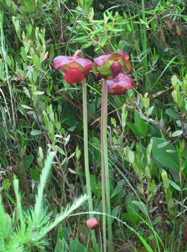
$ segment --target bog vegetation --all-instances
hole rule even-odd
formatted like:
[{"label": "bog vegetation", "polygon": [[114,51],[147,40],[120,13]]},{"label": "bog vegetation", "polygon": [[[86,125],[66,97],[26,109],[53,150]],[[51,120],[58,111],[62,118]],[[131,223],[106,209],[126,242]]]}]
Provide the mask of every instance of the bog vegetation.
[{"label": "bog vegetation", "polygon": [[[83,0],[0,0],[0,192],[0,252],[32,251],[71,252],[123,251],[134,252],[187,252],[187,220],[186,216],[187,204],[187,146],[186,142],[187,132],[187,8],[185,0],[117,0],[113,1]],[[105,66],[89,66],[86,70],[83,65],[73,63],[72,69],[54,67],[53,61],[56,56],[73,56],[78,49],[83,53],[78,56],[92,62],[100,56],[111,55]],[[121,75],[126,85],[122,95],[118,85],[121,80]],[[117,78],[114,82],[102,79]],[[107,95],[107,87],[110,83],[110,91]]]}]

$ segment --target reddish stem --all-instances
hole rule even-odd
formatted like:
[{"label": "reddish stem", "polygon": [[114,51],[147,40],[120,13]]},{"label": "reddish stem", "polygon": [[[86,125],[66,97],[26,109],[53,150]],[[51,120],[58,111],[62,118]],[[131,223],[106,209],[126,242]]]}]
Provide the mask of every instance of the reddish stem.
[{"label": "reddish stem", "polygon": [[82,53],[82,50],[78,50],[73,54],[75,55],[71,56],[71,59],[77,59],[77,55],[80,53]]}]

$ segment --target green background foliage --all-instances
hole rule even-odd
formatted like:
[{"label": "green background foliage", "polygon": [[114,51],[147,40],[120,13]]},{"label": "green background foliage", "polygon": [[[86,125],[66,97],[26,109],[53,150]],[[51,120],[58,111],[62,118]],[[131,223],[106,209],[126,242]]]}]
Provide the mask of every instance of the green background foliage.
[{"label": "green background foliage", "polygon": [[[107,129],[110,178],[110,193],[114,251],[187,251],[186,234],[187,148],[186,144],[187,124],[187,14],[186,1],[178,0],[127,1],[119,0],[112,1],[82,0],[73,1],[15,0],[0,0],[0,28],[0,181],[1,199],[0,208],[1,216],[0,247],[1,251],[102,251],[102,224],[97,231],[95,246],[90,237],[90,230],[85,227],[88,211],[88,204],[82,202],[73,208],[75,199],[86,193],[84,163],[82,105],[82,85],[77,83],[70,85],[66,83],[62,72],[53,68],[53,58],[60,55],[72,56],[77,49],[82,49],[85,58],[92,60],[101,55],[119,50],[129,55],[132,66],[131,76],[137,86],[122,96],[109,95]],[[96,79],[91,72],[87,79],[88,97],[89,167],[95,215],[101,223],[102,208],[100,110],[101,106],[101,78]],[[56,152],[50,164],[51,169],[45,182],[41,181],[46,159],[51,151]],[[30,228],[39,195],[41,199],[39,209],[43,219],[35,220],[41,229]],[[72,205],[73,216],[65,217],[60,221],[58,213],[66,212],[67,203]],[[35,241],[29,238],[31,234],[37,237]],[[39,193],[43,184],[43,191]],[[38,235],[41,230],[43,235]]]}]

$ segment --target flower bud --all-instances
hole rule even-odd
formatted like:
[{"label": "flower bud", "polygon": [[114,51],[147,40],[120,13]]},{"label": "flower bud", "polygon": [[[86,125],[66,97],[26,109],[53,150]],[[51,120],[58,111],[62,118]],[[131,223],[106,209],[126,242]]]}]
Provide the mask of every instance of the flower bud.
[{"label": "flower bud", "polygon": [[92,229],[96,229],[98,227],[99,223],[98,219],[96,218],[91,218],[86,221],[86,226]]}]

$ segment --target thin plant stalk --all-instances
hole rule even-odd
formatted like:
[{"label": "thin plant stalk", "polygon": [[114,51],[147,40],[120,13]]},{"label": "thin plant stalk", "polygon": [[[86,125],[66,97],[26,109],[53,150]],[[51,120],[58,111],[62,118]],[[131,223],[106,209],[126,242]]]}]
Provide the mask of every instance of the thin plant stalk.
[{"label": "thin plant stalk", "polygon": [[[101,150],[102,154],[101,158],[102,166],[102,194],[103,212],[108,214],[107,215],[107,224],[108,230],[109,250],[111,252],[113,252],[112,231],[111,216],[110,218],[111,213],[110,198],[110,190],[109,177],[108,156],[107,132],[107,105],[108,93],[107,82],[108,81],[104,80],[102,92],[102,97],[101,118]],[[106,218],[104,214],[103,217],[103,238],[104,248],[106,252],[106,245],[105,241],[106,237]],[[105,200],[106,197],[106,202]]]},{"label": "thin plant stalk", "polygon": [[[87,111],[87,90],[86,79],[84,79],[82,83],[82,89],[83,107],[83,121],[84,139],[84,159],[85,169],[86,179],[87,195],[89,196],[88,200],[89,212],[93,212],[93,205],[91,189],[90,175],[89,166],[88,149],[88,128]],[[95,245],[96,240],[95,239],[95,233],[93,229],[91,232],[93,238],[94,238],[93,242]],[[93,217],[93,213],[89,213],[91,219]]]},{"label": "thin plant stalk", "polygon": [[103,216],[103,240],[104,252],[106,252],[106,200],[105,183],[105,167],[104,150],[104,140],[103,136],[104,136],[103,132],[107,130],[104,130],[104,125],[107,123],[104,123],[104,118],[105,102],[106,96],[105,98],[104,86],[106,85],[103,85],[102,94],[101,111],[101,161],[102,179],[102,212],[104,213]]},{"label": "thin plant stalk", "polygon": [[[147,67],[147,55],[146,55],[143,61],[144,63],[145,73],[146,71],[145,76],[145,85],[146,91],[147,93],[149,88],[148,84],[149,80],[147,72],[148,72]],[[144,24],[143,32],[143,34],[142,41],[144,54],[147,49],[147,44],[146,40],[147,42],[146,31],[146,26]],[[145,13],[145,9],[144,0],[142,0],[142,18],[144,22],[145,24],[146,22]]]}]

